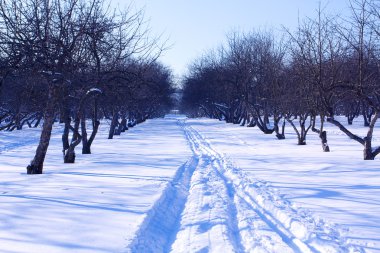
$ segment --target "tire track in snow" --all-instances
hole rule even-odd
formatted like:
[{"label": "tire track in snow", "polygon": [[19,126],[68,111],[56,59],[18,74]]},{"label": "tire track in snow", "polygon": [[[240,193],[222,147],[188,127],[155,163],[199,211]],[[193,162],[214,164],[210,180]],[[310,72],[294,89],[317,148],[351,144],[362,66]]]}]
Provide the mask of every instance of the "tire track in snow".
[{"label": "tire track in snow", "polygon": [[194,151],[199,156],[207,156],[214,162],[218,164],[214,166],[219,173],[221,178],[226,182],[231,182],[226,184],[230,192],[234,192],[234,199],[241,241],[246,251],[253,252],[363,252],[365,250],[349,245],[346,241],[340,234],[340,232],[336,227],[326,224],[322,221],[313,219],[308,213],[299,212],[291,207],[291,205],[280,197],[275,195],[259,182],[252,182],[237,168],[226,158],[214,150],[204,137],[199,134],[195,129],[183,123],[185,132]]}]

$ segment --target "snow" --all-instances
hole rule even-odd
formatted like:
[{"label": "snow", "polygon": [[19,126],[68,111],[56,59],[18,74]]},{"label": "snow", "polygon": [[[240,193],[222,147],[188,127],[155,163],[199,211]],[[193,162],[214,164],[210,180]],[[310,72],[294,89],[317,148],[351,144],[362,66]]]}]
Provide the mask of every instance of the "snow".
[{"label": "snow", "polygon": [[[0,160],[1,168],[0,191],[0,252],[123,252],[152,205],[160,196],[163,189],[190,154],[181,129],[173,121],[157,120],[130,129],[127,134],[113,140],[107,140],[107,125],[103,124],[93,146],[93,154],[89,155],[77,154],[76,164],[62,164],[60,133],[62,129],[56,126],[49,150],[43,175],[26,175],[26,166],[33,157],[35,145],[20,146],[18,143],[13,151],[8,143],[8,151],[1,153]],[[17,135],[24,132],[36,135],[37,131],[30,129],[19,132],[3,133],[8,140],[14,135],[15,141],[19,141]],[[79,147],[76,153],[81,153]]]},{"label": "snow", "polygon": [[[274,135],[264,135],[256,128],[248,128],[208,119],[186,119],[184,115],[171,114],[162,119],[154,119],[138,125],[112,140],[107,139],[108,125],[103,121],[93,146],[91,155],[81,155],[78,147],[76,164],[62,164],[61,140],[62,126],[55,125],[43,175],[26,175],[26,166],[32,157],[38,141],[39,128],[10,132],[0,132],[0,242],[1,252],[240,252],[380,252],[380,173],[378,169],[378,161],[362,161],[362,146],[343,135],[333,126],[327,124],[328,140],[332,152],[324,153],[317,135],[309,133],[306,146],[298,146],[295,134],[289,126],[286,140],[276,140]],[[352,128],[365,133],[364,129],[357,120]]]},{"label": "snow", "polygon": [[90,88],[86,93],[86,95],[90,93],[96,93],[101,94],[104,93],[100,90],[102,89],[96,88]]},{"label": "snow", "polygon": [[[369,252],[380,252],[380,218],[378,211],[380,200],[380,178],[377,161],[362,161],[362,146],[339,133],[334,126],[327,125],[329,144],[332,152],[323,154],[320,142],[316,134],[312,133],[308,135],[308,145],[298,147],[295,135],[288,126],[287,140],[276,140],[273,135],[264,135],[256,128],[247,128],[230,125],[213,120],[204,119],[201,124],[198,120],[186,122],[200,132],[212,146],[225,156],[234,162],[235,166],[249,178],[266,186],[275,193],[268,195],[277,196],[290,202],[291,207],[301,212],[305,210],[308,215],[327,223],[323,229],[333,226],[330,222],[340,225],[340,229],[336,228],[331,231],[332,233],[339,232],[342,237],[346,237],[348,243],[365,248]],[[263,205],[265,209],[270,210],[270,202]],[[362,129],[358,122],[354,127]],[[291,214],[287,210],[284,214]],[[359,133],[364,131],[359,129]],[[225,136],[222,140],[221,135]]]}]

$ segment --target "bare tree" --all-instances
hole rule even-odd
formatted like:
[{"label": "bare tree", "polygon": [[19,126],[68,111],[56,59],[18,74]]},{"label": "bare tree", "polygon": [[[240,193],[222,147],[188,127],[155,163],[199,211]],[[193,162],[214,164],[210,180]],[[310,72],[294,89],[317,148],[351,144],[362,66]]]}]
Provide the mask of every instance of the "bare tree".
[{"label": "bare tree", "polygon": [[379,47],[378,39],[373,35],[376,35],[374,28],[376,13],[372,7],[374,2],[369,0],[351,0],[350,4],[352,15],[347,27],[341,27],[339,30],[341,35],[346,41],[348,48],[347,60],[345,65],[346,69],[346,82],[339,87],[339,95],[342,97],[356,99],[365,104],[363,105],[373,110],[373,116],[368,125],[366,136],[362,137],[355,134],[333,117],[329,117],[327,120],[336,126],[350,138],[358,142],[364,146],[363,153],[364,160],[373,160],[380,152],[380,147],[372,147],[372,143],[374,127],[376,123],[380,113],[379,78],[379,70],[375,67],[378,63],[378,58],[376,58],[376,53]]},{"label": "bare tree", "polygon": [[[58,113],[65,124],[63,139],[64,150],[69,151],[82,140],[86,142],[84,151],[87,152],[94,136],[86,140],[86,116],[83,103],[83,91],[98,87],[102,82],[106,81],[105,76],[109,77],[119,65],[125,64],[129,58],[136,57],[145,61],[154,62],[160,54],[163,48],[156,39],[149,39],[148,34],[149,29],[145,25],[143,12],[132,13],[129,9],[121,11],[113,11],[104,4],[103,0],[80,1],[76,0],[28,0],[24,1],[12,0],[0,0],[0,22],[1,84],[10,75],[17,72],[28,73],[30,79],[38,81],[45,86],[47,102],[43,103],[43,97],[38,98],[43,109],[43,123],[40,141],[34,158],[27,168],[28,174],[40,174],[43,170],[43,164],[50,139],[51,132],[54,121]],[[7,117],[14,116],[16,122],[22,122],[24,115],[20,107],[14,107],[16,112],[7,111]],[[94,116],[93,133],[95,135],[99,123]],[[67,139],[71,130],[73,139],[70,144]],[[72,97],[80,97],[76,100],[69,101]],[[73,117],[74,126],[70,125]],[[81,126],[82,134],[78,133]]]},{"label": "bare tree", "polygon": [[310,87],[301,95],[308,97],[305,105],[308,109],[308,115],[311,119],[312,130],[318,134],[321,140],[323,151],[328,152],[330,149],[327,143],[327,134],[324,130],[324,125],[327,115],[332,115],[336,101],[336,97],[334,91],[334,87],[341,84],[341,75],[339,75],[343,62],[341,59],[344,53],[345,48],[341,38],[337,33],[336,28],[337,24],[333,21],[337,18],[333,16],[329,17],[324,15],[320,5],[317,13],[317,17],[314,19],[309,18],[298,25],[298,29],[293,33],[287,30],[291,40],[291,46],[290,51],[292,58],[296,62],[298,79],[301,81],[298,85],[300,89],[305,89],[301,87]]}]

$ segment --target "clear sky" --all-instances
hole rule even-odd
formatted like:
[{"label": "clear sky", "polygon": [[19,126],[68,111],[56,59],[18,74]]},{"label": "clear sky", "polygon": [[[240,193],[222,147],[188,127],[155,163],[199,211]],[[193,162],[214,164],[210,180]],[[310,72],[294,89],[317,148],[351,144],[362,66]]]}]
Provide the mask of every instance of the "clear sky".
[{"label": "clear sky", "polygon": [[[153,34],[158,35],[164,33],[163,38],[169,38],[170,49],[161,57],[161,61],[166,65],[173,69],[175,75],[179,77],[186,72],[188,64],[208,50],[215,48],[222,44],[226,37],[226,34],[234,30],[245,31],[249,31],[255,29],[281,29],[282,25],[291,28],[296,27],[299,18],[310,17],[315,16],[316,10],[321,2],[322,7],[326,5],[326,11],[338,14],[343,14],[347,13],[348,0],[228,0],[133,0],[134,8],[138,9],[145,8],[145,17],[150,20],[150,26]],[[111,0],[121,6],[128,5],[131,1],[123,0]]]}]

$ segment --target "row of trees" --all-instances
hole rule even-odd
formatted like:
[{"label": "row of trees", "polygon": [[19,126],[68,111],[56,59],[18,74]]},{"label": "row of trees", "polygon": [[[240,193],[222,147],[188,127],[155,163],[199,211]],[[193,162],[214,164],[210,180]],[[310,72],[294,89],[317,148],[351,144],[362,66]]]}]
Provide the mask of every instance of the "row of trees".
[{"label": "row of trees", "polygon": [[[289,123],[298,136],[298,145],[305,145],[307,135],[310,130],[319,134],[324,152],[330,150],[324,125],[326,121],[335,125],[352,139],[363,145],[364,160],[373,160],[380,152],[380,147],[372,147],[373,130],[380,112],[380,0],[351,0],[349,7],[352,14],[350,18],[341,18],[324,15],[322,9],[318,9],[316,18],[309,18],[300,23],[295,31],[286,30],[280,41],[270,32],[233,33],[228,36],[227,41],[223,46],[194,62],[184,80],[184,94],[181,109],[194,116],[204,115],[240,125],[256,126],[266,134],[276,133],[278,139],[285,139],[285,122]],[[352,119],[362,114],[365,126],[369,129],[364,137],[357,136],[336,119],[338,114],[347,116],[348,124],[352,124]]]},{"label": "row of trees", "polygon": [[171,105],[170,95],[174,89],[170,70],[156,61],[164,48],[159,42],[159,38],[151,38],[145,22],[143,12],[132,12],[130,7],[121,11],[113,9],[102,0],[0,0],[0,130],[9,130],[20,129],[25,125],[35,127],[42,123],[41,137],[34,158],[27,167],[28,174],[41,174],[54,122],[61,122],[64,126],[62,141],[64,162],[71,163],[75,161],[75,147],[82,142],[82,153],[91,154],[91,146],[100,125],[99,118],[107,118],[110,122],[109,139],[146,119],[163,114]]}]

